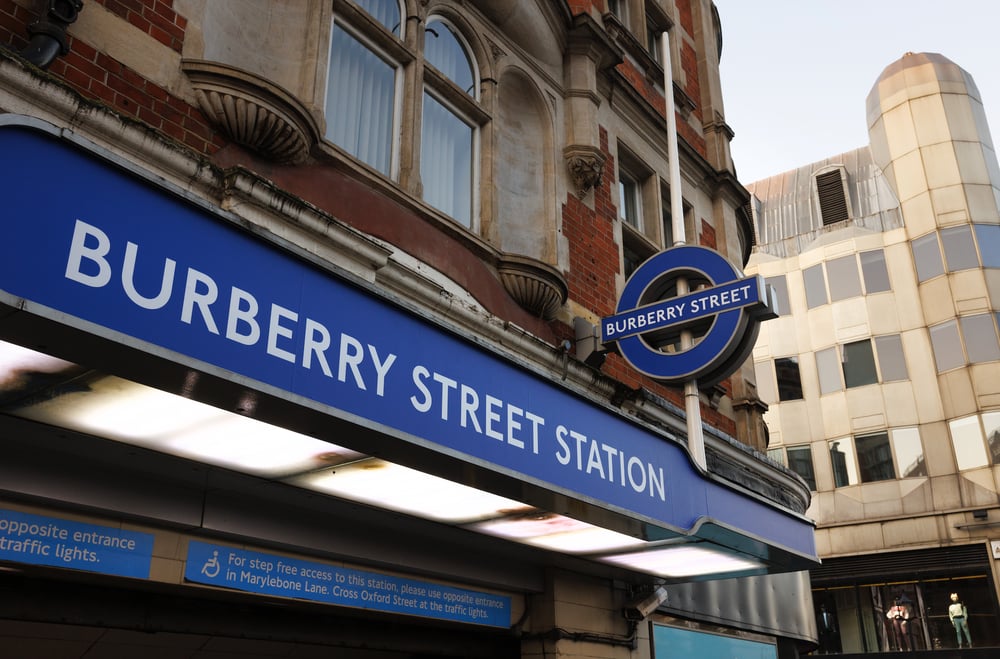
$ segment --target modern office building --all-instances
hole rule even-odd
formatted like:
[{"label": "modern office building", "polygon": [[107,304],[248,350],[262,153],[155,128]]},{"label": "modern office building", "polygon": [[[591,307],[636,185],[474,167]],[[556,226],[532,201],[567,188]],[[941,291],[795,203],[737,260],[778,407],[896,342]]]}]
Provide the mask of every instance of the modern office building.
[{"label": "modern office building", "polygon": [[[0,0],[0,576],[0,656],[12,657],[457,657],[493,659],[558,655],[637,659],[722,651],[785,659],[816,644],[807,569],[817,564],[808,489],[793,472],[766,459],[761,404],[752,391],[744,310],[712,311],[732,333],[725,364],[680,387],[638,370],[601,340],[600,320],[616,313],[630,273],[679,239],[740,269],[750,255],[753,232],[730,158],[719,77],[720,20],[709,0],[53,0]],[[639,305],[677,295],[680,279],[657,274]],[[682,342],[712,333],[703,317],[680,333]]]},{"label": "modern office building", "polygon": [[[1000,348],[997,329],[1000,300],[1000,171],[978,91],[969,73],[938,53],[908,53],[885,69],[867,97],[870,144],[750,185],[758,242],[748,270],[764,275],[780,294],[781,317],[763,325],[754,354],[759,392],[770,408],[765,416],[770,435],[769,453],[801,475],[814,493],[808,514],[817,522],[817,544],[823,565],[810,571],[816,611],[829,623],[819,629],[825,651],[850,653],[957,647],[958,639],[948,612],[953,592],[966,606],[973,646],[1000,645],[997,562],[1000,557]],[[897,599],[906,612],[897,619]]]}]

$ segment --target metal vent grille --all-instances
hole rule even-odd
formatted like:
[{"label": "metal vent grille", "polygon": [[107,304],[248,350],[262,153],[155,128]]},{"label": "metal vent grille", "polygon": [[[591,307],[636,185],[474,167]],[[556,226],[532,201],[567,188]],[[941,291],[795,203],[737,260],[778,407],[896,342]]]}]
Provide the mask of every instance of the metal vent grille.
[{"label": "metal vent grille", "polygon": [[968,545],[922,550],[895,552],[886,552],[870,555],[825,559],[822,565],[809,571],[814,586],[847,581],[851,582],[872,579],[883,581],[887,579],[904,577],[911,578],[930,575],[943,576],[954,573],[964,573],[981,570],[988,573],[990,568],[990,559],[985,544]]},{"label": "metal vent grille", "polygon": [[849,219],[848,207],[841,172],[838,168],[815,176],[822,221],[825,226]]}]

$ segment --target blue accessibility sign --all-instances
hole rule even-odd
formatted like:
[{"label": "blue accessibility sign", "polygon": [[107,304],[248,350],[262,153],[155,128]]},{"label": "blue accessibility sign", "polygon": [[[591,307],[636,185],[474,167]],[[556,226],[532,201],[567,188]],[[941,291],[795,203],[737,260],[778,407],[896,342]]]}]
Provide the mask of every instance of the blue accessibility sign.
[{"label": "blue accessibility sign", "polygon": [[[710,385],[731,375],[747,357],[755,342],[760,321],[777,316],[769,303],[770,297],[761,276],[741,278],[739,270],[719,253],[709,248],[685,245],[668,249],[648,259],[629,278],[621,295],[615,314],[601,320],[602,343],[617,342],[619,351],[629,364],[646,375],[669,384],[677,384],[696,379],[702,385]],[[690,331],[693,337],[689,348],[681,344],[680,333],[684,330]],[[686,281],[689,292],[680,293],[678,285],[681,279]]]}]

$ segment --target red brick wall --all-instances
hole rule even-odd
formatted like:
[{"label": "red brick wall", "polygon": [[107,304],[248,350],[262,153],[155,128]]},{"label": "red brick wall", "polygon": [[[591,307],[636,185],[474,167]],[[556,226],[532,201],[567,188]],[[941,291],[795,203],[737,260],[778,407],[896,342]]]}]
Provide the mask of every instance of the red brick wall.
[{"label": "red brick wall", "polygon": [[[98,51],[82,39],[70,36],[68,40],[69,54],[56,58],[48,69],[49,73],[63,80],[86,99],[106,106],[127,117],[141,121],[196,151],[209,156],[224,144],[224,140],[208,123],[199,110],[105,53]],[[183,44],[186,20],[172,10],[170,3],[163,0],[92,0],[179,53]],[[11,0],[0,0],[0,43],[16,51],[22,50],[29,40],[28,25],[40,17],[30,12]],[[40,9],[44,9],[46,3],[37,3]]]},{"label": "red brick wall", "polygon": [[177,52],[181,52],[187,20],[174,11],[170,0],[92,0],[104,6],[110,12],[121,17],[131,24]]}]

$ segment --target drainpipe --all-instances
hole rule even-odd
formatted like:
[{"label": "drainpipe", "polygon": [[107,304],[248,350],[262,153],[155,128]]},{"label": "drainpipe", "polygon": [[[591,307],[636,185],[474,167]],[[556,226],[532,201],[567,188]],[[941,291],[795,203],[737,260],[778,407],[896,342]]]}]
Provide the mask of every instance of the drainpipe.
[{"label": "drainpipe", "polygon": [[82,0],[49,0],[48,7],[45,17],[30,24],[27,29],[31,37],[29,44],[19,53],[23,58],[41,69],[47,69],[58,55],[67,55],[69,50],[66,31],[70,24],[75,22],[83,6]]},{"label": "drainpipe", "polygon": [[[672,232],[675,246],[686,243],[678,149],[676,116],[673,90],[672,69],[668,31],[661,33],[660,43],[662,64],[664,72],[663,82],[666,105],[666,125],[668,144],[668,179],[670,190]],[[685,382],[684,391],[688,440],[688,448],[693,460],[703,471],[707,469],[699,393],[696,380]],[[693,340],[690,330],[681,332],[681,349],[686,350],[692,348]],[[687,279],[681,276],[676,282],[678,297],[689,292]]]}]

